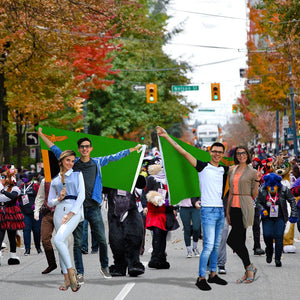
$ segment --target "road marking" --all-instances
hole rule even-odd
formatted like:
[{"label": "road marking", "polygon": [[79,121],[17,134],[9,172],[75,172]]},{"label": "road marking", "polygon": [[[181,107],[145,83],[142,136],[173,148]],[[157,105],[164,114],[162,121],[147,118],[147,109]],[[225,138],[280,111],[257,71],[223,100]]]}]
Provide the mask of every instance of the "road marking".
[{"label": "road marking", "polygon": [[115,300],[121,300],[125,299],[125,298],[132,288],[134,287],[135,283],[129,283],[128,284],[127,283],[116,297],[116,298],[113,299]]}]

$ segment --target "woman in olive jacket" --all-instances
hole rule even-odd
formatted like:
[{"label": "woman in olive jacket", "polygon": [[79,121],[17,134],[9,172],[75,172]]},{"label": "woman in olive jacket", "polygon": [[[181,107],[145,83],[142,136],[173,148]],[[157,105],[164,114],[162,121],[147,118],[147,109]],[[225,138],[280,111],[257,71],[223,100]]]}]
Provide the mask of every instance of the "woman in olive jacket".
[{"label": "woman in olive jacket", "polygon": [[[296,223],[298,217],[295,199],[289,188],[281,184],[282,177],[274,173],[271,173],[263,177],[264,185],[261,189],[257,198],[256,203],[261,211],[263,231],[263,235],[266,246],[266,259],[267,263],[271,263],[273,254],[273,238],[275,241],[275,261],[276,267],[282,267],[281,258],[283,247],[283,240],[285,225],[288,220],[292,223]],[[291,214],[289,218],[288,216],[287,202],[289,202],[291,209]]]}]

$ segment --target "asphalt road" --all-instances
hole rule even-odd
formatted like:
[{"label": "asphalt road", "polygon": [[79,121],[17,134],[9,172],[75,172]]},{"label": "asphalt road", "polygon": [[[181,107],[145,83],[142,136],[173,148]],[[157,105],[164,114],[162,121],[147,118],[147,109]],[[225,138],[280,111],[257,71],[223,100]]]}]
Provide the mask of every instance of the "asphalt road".
[{"label": "asphalt road", "polygon": [[[281,268],[276,268],[274,262],[267,264],[264,256],[254,256],[252,251],[253,243],[251,230],[248,231],[247,243],[251,259],[258,269],[257,278],[253,284],[237,284],[236,280],[243,275],[242,263],[238,257],[227,247],[228,260],[226,265],[227,275],[219,275],[229,282],[227,286],[212,285],[212,291],[200,291],[195,285],[198,272],[199,257],[187,258],[183,238],[182,225],[178,230],[172,233],[171,238],[167,245],[167,257],[172,267],[168,270],[155,270],[146,268],[145,274],[136,278],[132,278],[128,276],[109,279],[104,279],[99,272],[100,267],[98,254],[88,254],[83,256],[85,269],[85,283],[77,293],[73,293],[70,289],[64,292],[58,290],[58,286],[62,283],[63,279],[59,268],[47,275],[42,275],[41,271],[47,267],[45,254],[37,254],[33,245],[30,256],[24,256],[24,247],[17,248],[17,252],[21,260],[21,264],[14,266],[7,265],[8,249],[4,250],[2,262],[0,269],[0,300],[27,300],[38,299],[42,300],[53,299],[74,299],[136,300],[141,299],[145,300],[186,299],[190,300],[207,299],[298,299],[300,295],[299,287],[300,245],[299,233],[295,228],[295,245],[297,249],[297,254],[283,254]],[[147,230],[146,241],[146,250],[140,260],[146,265],[150,258],[151,234]],[[112,263],[111,252],[109,248],[110,263]],[[103,209],[104,216],[107,213]],[[199,247],[201,251],[201,241]]]}]

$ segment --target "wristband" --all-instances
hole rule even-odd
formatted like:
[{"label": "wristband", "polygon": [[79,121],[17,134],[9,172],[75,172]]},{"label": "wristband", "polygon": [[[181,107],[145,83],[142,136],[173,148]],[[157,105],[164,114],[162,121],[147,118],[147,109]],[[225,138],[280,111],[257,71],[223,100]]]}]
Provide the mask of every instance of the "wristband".
[{"label": "wristband", "polygon": [[260,180],[253,180],[256,182],[260,182]]}]

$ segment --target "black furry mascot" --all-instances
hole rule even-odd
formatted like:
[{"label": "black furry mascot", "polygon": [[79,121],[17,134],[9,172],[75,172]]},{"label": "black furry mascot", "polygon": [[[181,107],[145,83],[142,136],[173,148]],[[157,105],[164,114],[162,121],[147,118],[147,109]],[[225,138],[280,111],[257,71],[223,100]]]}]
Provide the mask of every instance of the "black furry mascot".
[{"label": "black furry mascot", "polygon": [[[138,211],[136,203],[137,196],[135,190],[132,194],[126,191],[108,188],[104,188],[103,193],[107,194],[108,204],[108,214],[109,240],[110,246],[113,254],[114,264],[109,267],[110,276],[126,276],[127,267],[129,276],[135,277],[144,273],[145,269],[144,265],[140,261],[140,252],[142,244],[144,227],[141,215]],[[136,185],[136,189],[143,189],[146,184],[145,178],[140,175]]]}]

